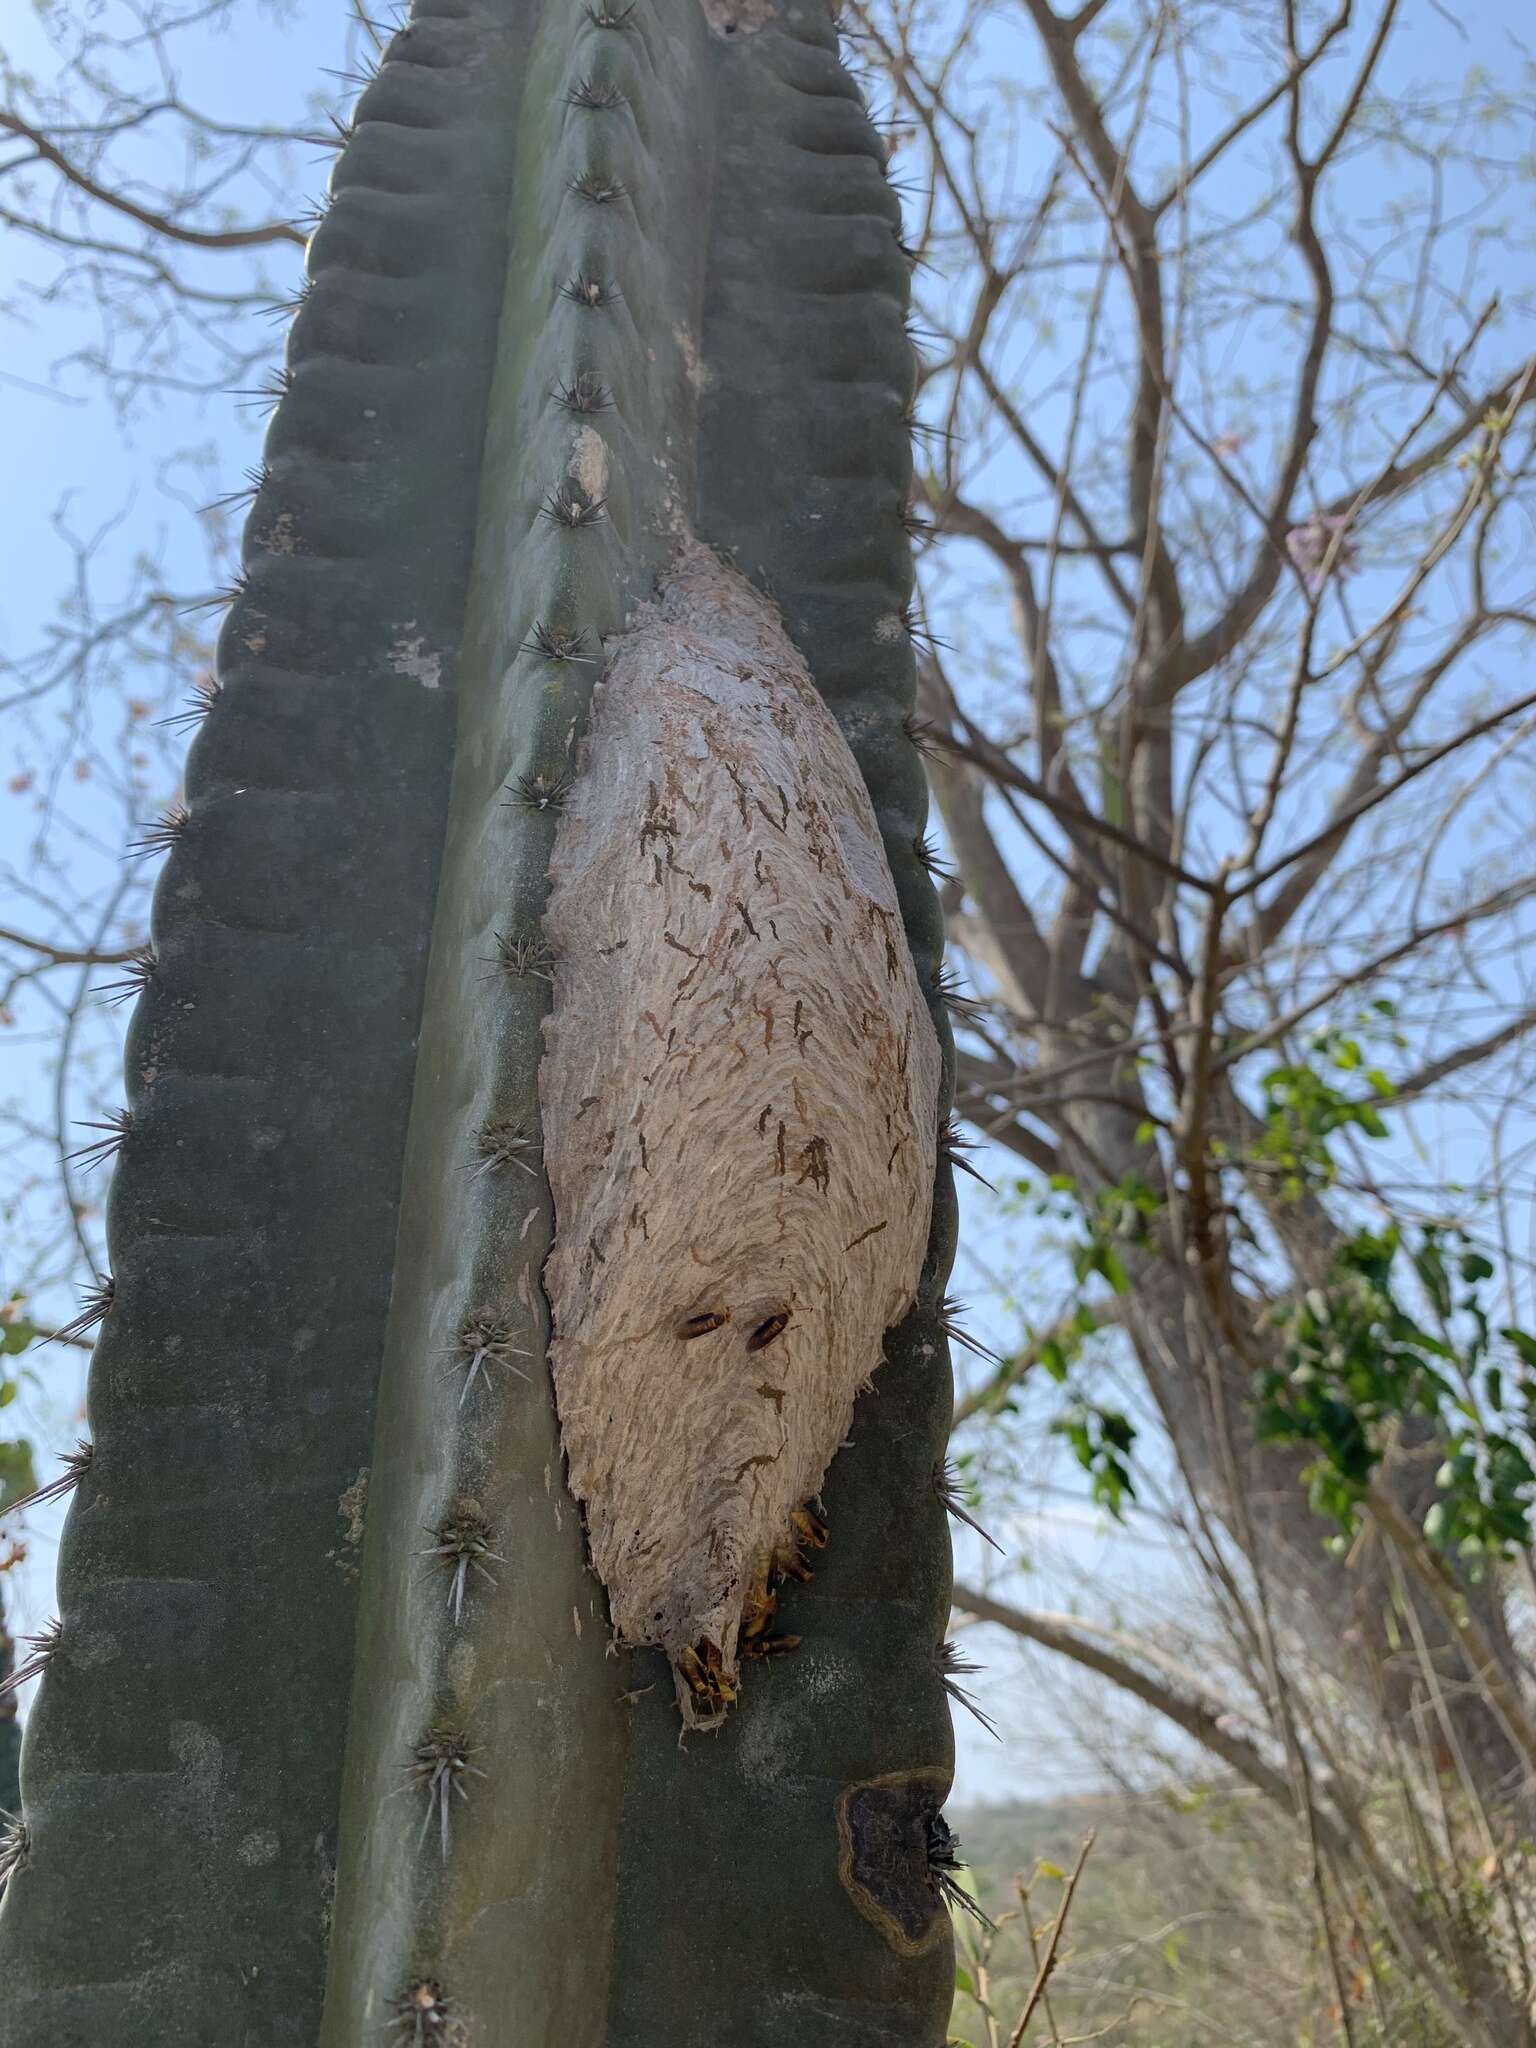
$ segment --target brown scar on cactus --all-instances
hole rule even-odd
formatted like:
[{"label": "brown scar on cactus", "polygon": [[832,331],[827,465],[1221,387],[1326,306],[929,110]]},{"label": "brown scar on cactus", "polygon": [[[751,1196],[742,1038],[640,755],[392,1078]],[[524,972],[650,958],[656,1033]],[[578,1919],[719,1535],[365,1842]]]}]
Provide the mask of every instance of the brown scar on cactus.
[{"label": "brown scar on cactus", "polygon": [[[667,1652],[685,1727],[717,1728],[738,1693],[743,1657],[769,1654],[772,1581],[826,1533],[808,1512],[891,1328],[914,1301],[928,1232],[938,1129],[939,1052],[922,985],[900,943],[897,898],[866,789],[851,753],[770,603],[706,549],[686,542],[660,592],[614,641],[554,840],[547,926],[557,956],[540,1082],[544,1155],[558,1226],[545,1277],[553,1318],[552,1367],[564,1446],[619,1642]],[[660,791],[667,801],[665,859],[641,829]],[[859,1191],[878,1176],[887,1226],[872,1234]]]}]

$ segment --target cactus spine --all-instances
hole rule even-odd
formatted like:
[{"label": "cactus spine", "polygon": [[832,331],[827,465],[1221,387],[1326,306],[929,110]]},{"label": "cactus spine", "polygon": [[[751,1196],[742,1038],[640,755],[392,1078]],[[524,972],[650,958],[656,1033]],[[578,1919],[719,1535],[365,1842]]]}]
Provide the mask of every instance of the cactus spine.
[{"label": "cactus spine", "polygon": [[785,1604],[802,1647],[749,1686],[725,1730],[683,1748],[660,1654],[615,1656],[562,1471],[540,1277],[555,1225],[539,1157],[538,1072],[551,979],[541,931],[550,852],[603,651],[693,531],[775,599],[869,785],[919,979],[936,987],[942,925],[919,853],[927,791],[911,733],[907,269],[882,154],[820,3],[774,13],[762,0],[424,1],[363,94],[316,231],[209,703],[156,902],[155,951],[129,1034],[128,1103],[109,1215],[116,1289],[91,1375],[94,1438],[60,1561],[69,1650],[38,1700],[23,1765],[29,1852],[0,1919],[1,2041],[358,2047],[371,2041],[691,2048],[726,2037],[773,2048],[933,2048],[952,1984],[944,1898],[926,1863],[952,1755],[938,1647],[948,1610],[948,1535],[936,1473],[950,1405],[940,1302],[954,1238],[951,1176],[942,1165],[919,1306],[900,1328],[823,1491],[833,1542]]}]

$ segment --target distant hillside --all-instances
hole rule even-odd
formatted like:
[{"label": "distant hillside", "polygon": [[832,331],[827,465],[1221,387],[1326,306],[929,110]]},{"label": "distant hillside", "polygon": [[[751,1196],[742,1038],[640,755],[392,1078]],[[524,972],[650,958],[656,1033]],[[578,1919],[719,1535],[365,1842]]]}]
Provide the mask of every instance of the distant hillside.
[{"label": "distant hillside", "polygon": [[[960,1930],[964,1978],[990,1999],[1003,2044],[1023,2007],[1035,1972],[1014,1886],[1015,1875],[1032,1876],[1031,1917],[1044,1929],[1055,1915],[1063,1882],[1037,1866],[1069,1872],[1090,1832],[1096,1836],[1071,1911],[1049,1997],[1056,2037],[1064,2043],[1089,2037],[1109,2048],[1306,2048],[1338,2039],[1331,1998],[1314,1992],[1313,1923],[1295,1833],[1246,1791],[1192,1786],[1184,1798],[1116,1792],[950,1812],[981,1902],[1001,1926],[988,1955],[966,1955],[979,1929]],[[991,2048],[985,2017],[961,1984],[952,2021],[952,2039]],[[1029,2048],[1051,2048],[1053,2029],[1042,2011],[1028,2035]]]}]

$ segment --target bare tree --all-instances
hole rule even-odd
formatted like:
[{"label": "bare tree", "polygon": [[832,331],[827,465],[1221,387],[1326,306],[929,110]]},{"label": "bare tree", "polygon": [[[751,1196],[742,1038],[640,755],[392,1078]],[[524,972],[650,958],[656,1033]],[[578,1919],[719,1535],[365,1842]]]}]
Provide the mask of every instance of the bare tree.
[{"label": "bare tree", "polygon": [[[1530,1133],[1520,1109],[1536,1009],[1524,956],[1535,876],[1529,856],[1532,429],[1536,380],[1531,328],[1525,99],[1475,72],[1454,88],[1415,82],[1411,47],[1426,10],[1089,4],[1070,17],[1028,0],[1015,20],[859,4],[848,29],[891,98],[894,134],[916,151],[928,358],[919,405],[933,436],[925,490],[925,703],[948,855],[950,934],[975,998],[961,1063],[961,1105],[978,1130],[1017,1159],[1072,1253],[1057,1321],[1035,1325],[956,1411],[964,1447],[1032,1368],[1085,1383],[1082,1355],[1127,1346],[1179,1477],[1178,1516],[1279,1752],[1234,1757],[1218,1709],[1064,1626],[962,1590],[961,1604],[1136,1691],[1222,1760],[1294,1804],[1310,1830],[1320,1898],[1356,1820],[1313,1796],[1321,1739],[1343,1714],[1428,1744],[1427,1771],[1458,1770],[1486,1830],[1510,1826],[1528,1798],[1536,1736],[1509,1604],[1528,1584],[1529,1440],[1467,1363],[1492,1357],[1451,1325],[1489,1314],[1494,1265],[1459,1232],[1496,1247],[1511,1376],[1524,1373]],[[1448,2024],[1521,2040],[1530,1981],[1414,1922],[1382,1869],[1369,1880]],[[1063,1420],[1104,1499],[1131,1483],[1126,1417],[1083,1398]],[[1392,1356],[1399,1316],[1445,1370],[1362,1389],[1349,1345]],[[1453,1168],[1417,1135],[1456,1115],[1462,1150]],[[1507,1446],[1502,1533],[1479,1521]],[[1496,1176],[1466,1171],[1471,1126],[1498,1162]],[[1454,1496],[1481,1460],[1481,1511]]]}]

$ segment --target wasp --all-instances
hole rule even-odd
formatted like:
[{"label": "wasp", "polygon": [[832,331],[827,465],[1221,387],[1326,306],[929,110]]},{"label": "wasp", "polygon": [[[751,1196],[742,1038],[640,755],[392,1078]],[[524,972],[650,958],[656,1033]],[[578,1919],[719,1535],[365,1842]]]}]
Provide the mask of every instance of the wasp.
[{"label": "wasp", "polygon": [[706,1637],[701,1643],[682,1652],[677,1666],[692,1695],[696,1709],[703,1719],[713,1719],[723,1715],[737,1699],[737,1688],[724,1673],[721,1651]]},{"label": "wasp", "polygon": [[688,1317],[679,1325],[678,1336],[685,1340],[690,1340],[710,1333],[724,1326],[729,1319],[728,1311],[704,1311]]},{"label": "wasp", "polygon": [[759,1546],[754,1553],[752,1573],[745,1596],[738,1654],[744,1659],[761,1660],[799,1648],[801,1637],[793,1634],[774,1635],[769,1633],[777,1616],[779,1600],[778,1589],[787,1578],[806,1585],[814,1579],[814,1571],[804,1555],[805,1549],[824,1549],[830,1537],[826,1525],[808,1505],[791,1514],[789,1528],[776,1544]]}]

